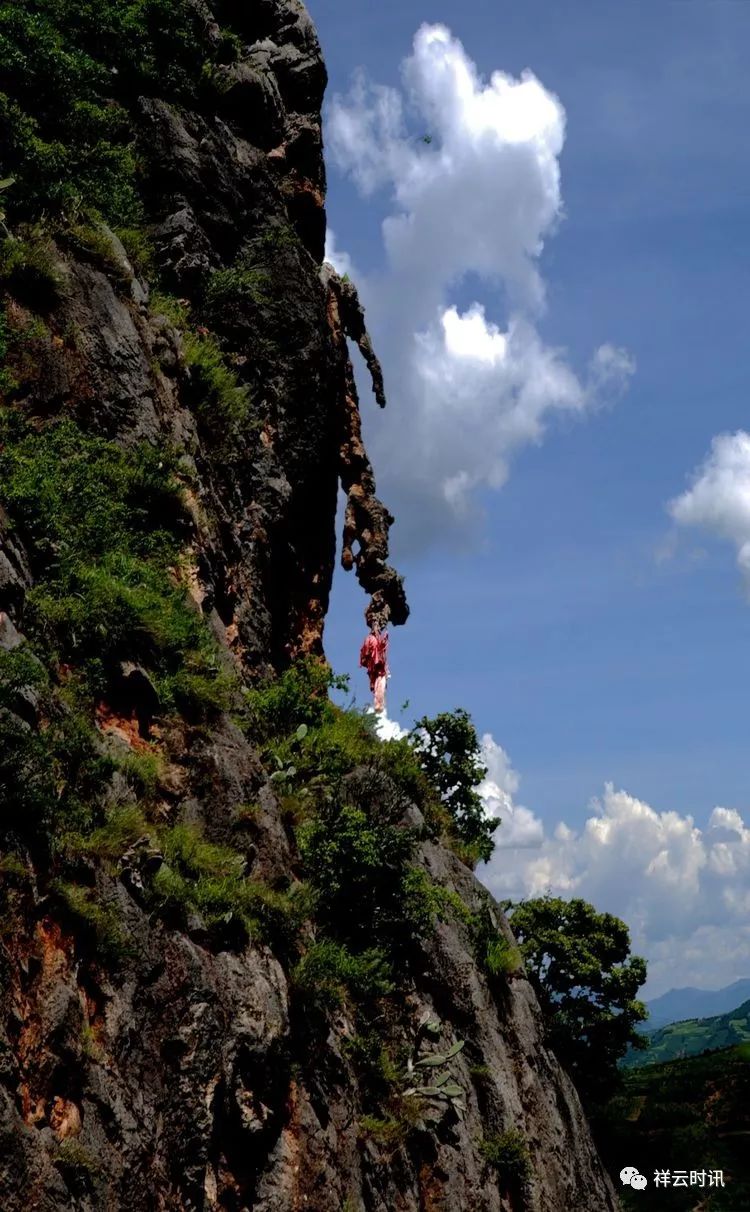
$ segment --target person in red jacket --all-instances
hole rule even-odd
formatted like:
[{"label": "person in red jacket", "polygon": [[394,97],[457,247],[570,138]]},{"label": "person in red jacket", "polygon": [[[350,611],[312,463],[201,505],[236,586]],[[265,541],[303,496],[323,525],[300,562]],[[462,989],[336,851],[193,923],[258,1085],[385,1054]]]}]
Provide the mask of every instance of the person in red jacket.
[{"label": "person in red jacket", "polygon": [[388,648],[388,634],[375,625],[372,632],[366,638],[362,646],[360,654],[360,666],[366,669],[368,673],[371,691],[374,696],[374,708],[377,713],[385,713],[385,698],[386,680],[389,675],[387,660]]}]

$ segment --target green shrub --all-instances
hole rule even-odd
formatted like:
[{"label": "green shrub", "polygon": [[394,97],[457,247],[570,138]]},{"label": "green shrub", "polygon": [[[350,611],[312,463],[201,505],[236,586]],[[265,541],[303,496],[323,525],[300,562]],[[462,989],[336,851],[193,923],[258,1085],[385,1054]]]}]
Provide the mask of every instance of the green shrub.
[{"label": "green shrub", "polygon": [[188,330],[183,333],[183,346],[185,361],[192,371],[190,399],[194,412],[206,430],[214,435],[227,439],[250,424],[252,417],[249,388],[240,384],[237,375],[230,369],[216,340],[210,333],[198,334]]},{"label": "green shrub", "polygon": [[488,818],[477,788],[486,775],[487,769],[482,763],[476,730],[467,712],[461,708],[451,712],[441,713],[433,719],[425,717],[417,721],[412,736],[422,770],[438,793],[453,822],[453,829],[467,859],[488,861],[494,849],[492,835],[500,824],[500,820]]},{"label": "green shrub", "polygon": [[142,95],[156,95],[167,99],[196,101],[202,88],[202,66],[216,59],[227,61],[227,37],[215,48],[199,8],[179,0],[34,0],[22,6],[9,0],[0,4],[0,142],[5,170],[16,178],[7,200],[9,220],[93,208],[109,222],[131,227],[140,220],[141,208],[137,191],[137,160],[133,145],[134,125],[128,112]]},{"label": "green shrub", "polygon": [[253,739],[261,743],[288,739],[303,722],[311,729],[331,721],[335,710],[327,695],[330,689],[347,689],[348,678],[334,675],[328,665],[307,657],[286,670],[281,675],[246,693],[245,701],[246,727]]},{"label": "green shrub", "polygon": [[27,867],[21,859],[15,854],[8,854],[0,858],[0,878],[9,879],[26,880],[29,876],[29,872]]},{"label": "green shrub", "polygon": [[44,668],[28,647],[24,645],[10,651],[0,648],[0,709],[12,710],[18,703],[19,696],[28,691],[38,691],[47,684],[47,676]]},{"label": "green shrub", "polygon": [[73,920],[83,941],[92,945],[104,962],[119,962],[130,952],[130,946],[117,912],[114,907],[101,901],[94,889],[86,888],[72,882],[58,881],[52,884]]},{"label": "green shrub", "polygon": [[86,835],[71,835],[66,841],[67,848],[74,852],[94,855],[100,858],[115,860],[120,859],[130,846],[148,832],[148,826],[140,808],[135,805],[127,805],[111,809],[105,822]]},{"label": "green shrub", "polygon": [[198,828],[182,824],[158,833],[165,861],[153,880],[153,901],[165,912],[175,914],[182,923],[191,912],[198,914],[207,929],[221,933],[238,933],[241,938],[257,938],[274,946],[286,955],[294,948],[300,921],[306,910],[304,896],[290,892],[279,892],[260,882],[246,878],[244,874],[246,860],[236,851],[207,842]]},{"label": "green shrub", "polygon": [[227,269],[215,271],[208,280],[204,302],[205,312],[220,331],[230,334],[246,332],[249,316],[253,310],[268,305],[273,296],[271,292],[272,282],[271,274],[266,270],[255,267],[242,258],[237,264]]},{"label": "green shrub", "polygon": [[128,452],[111,442],[86,434],[72,421],[63,419],[39,431],[29,428],[15,413],[0,414],[0,478],[4,503],[45,571],[47,565],[71,557],[95,558],[116,549],[140,556],[174,557],[179,547],[179,536],[186,532],[186,519],[175,474],[175,457],[144,442]]},{"label": "green shrub", "polygon": [[33,310],[44,313],[52,309],[57,302],[61,291],[62,281],[52,246],[49,241],[37,233],[28,239],[16,239],[8,238],[0,241],[0,286],[21,303]]},{"label": "green shrub", "polygon": [[180,548],[190,530],[175,473],[175,456],[142,443],[130,451],[84,433],[71,420],[59,422],[31,433],[13,414],[0,415],[0,482],[3,501],[31,553],[37,582],[27,598],[27,627],[33,639],[57,660],[82,670],[94,695],[103,696],[120,660],[131,660],[145,665],[151,670],[163,713],[179,709],[189,718],[200,719],[226,707],[230,680],[220,669],[217,646],[203,618],[176,577]]},{"label": "green shrub", "polygon": [[300,827],[300,848],[306,873],[318,896],[318,920],[326,931],[361,949],[371,942],[393,947],[405,940],[414,915],[409,879],[415,840],[410,830],[378,821],[356,806],[336,803],[323,805],[317,816]]},{"label": "green shrub", "polygon": [[293,973],[292,982],[304,999],[327,1009],[337,1009],[349,997],[358,1003],[389,994],[394,988],[387,959],[383,951],[373,947],[356,956],[343,945],[331,939],[322,939],[309,946]]},{"label": "green shrub", "polygon": [[[11,653],[0,653],[0,728],[3,734],[0,749],[0,836],[5,845],[42,840],[46,849],[54,850],[63,832],[86,832],[92,828],[114,764],[102,751],[97,734],[88,718],[72,706],[56,699],[43,679],[38,662],[23,648]],[[29,727],[13,713],[18,694],[26,687],[35,688],[39,698],[39,710],[44,722],[41,732]]]},{"label": "green shrub", "polygon": [[521,1132],[515,1129],[509,1129],[502,1133],[484,1138],[479,1145],[480,1152],[485,1159],[497,1172],[501,1183],[509,1192],[513,1193],[520,1204],[525,1205],[524,1197],[526,1185],[531,1175],[531,1160],[526,1142]]}]

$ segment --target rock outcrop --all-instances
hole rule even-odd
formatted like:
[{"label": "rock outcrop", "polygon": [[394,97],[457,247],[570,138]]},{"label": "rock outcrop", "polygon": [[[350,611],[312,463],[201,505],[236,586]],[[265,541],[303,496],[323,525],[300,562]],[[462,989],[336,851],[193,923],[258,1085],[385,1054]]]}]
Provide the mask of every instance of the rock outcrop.
[{"label": "rock outcrop", "polygon": [[[4,932],[0,946],[0,1206],[4,1211],[259,1212],[519,1212],[611,1212],[617,1201],[595,1150],[575,1090],[544,1043],[539,1007],[522,973],[495,984],[478,966],[465,923],[445,919],[419,944],[404,998],[404,1047],[411,1047],[427,1017],[439,1021],[445,1043],[466,1042],[451,1067],[467,1108],[399,1141],[362,1130],[363,1096],[351,1046],[356,1026],[344,1007],[316,1035],[297,1005],[283,948],[256,940],[216,944],[198,914],[181,924],[154,915],[143,888],[164,859],[151,835],[132,838],[116,864],[92,856],[80,860],[87,890],[102,897],[130,939],[127,954],[110,966],[82,939],[50,876],[55,852],[29,844],[0,864]],[[141,263],[103,223],[93,245],[51,226],[47,243],[59,284],[40,326],[30,303],[6,288],[6,327],[25,341],[9,342],[7,404],[38,432],[54,417],[72,418],[82,431],[132,451],[141,443],[177,452],[188,517],[181,521],[189,598],[214,635],[226,673],[249,682],[308,653],[320,658],[336,550],[335,519],[339,485],[347,497],[342,559],[370,596],[367,621],[403,623],[409,615],[401,579],[388,563],[388,532],[393,519],[378,497],[364,442],[347,342],[356,343],[368,366],[377,403],[385,405],[383,381],[354,288],[323,263],[325,227],[321,108],[326,76],[314,28],[300,0],[183,0],[211,46],[230,33],[238,55],[213,70],[211,103],[143,92],[129,106],[152,263]],[[96,728],[136,757],[157,745],[162,764],[156,813],[200,827],[215,844],[233,843],[255,878],[274,886],[295,876],[300,861],[276,781],[269,779],[257,748],[226,711],[202,727],[157,724],[161,691],[147,670],[134,660],[119,662],[96,710]],[[0,483],[0,647],[15,651],[29,628],[35,562],[3,510]],[[430,838],[414,808],[409,823],[424,837],[418,861],[433,880],[460,896],[470,911],[487,904],[486,893],[455,855]],[[479,1143],[511,1129],[524,1136],[532,1169],[521,1194],[487,1162]],[[21,731],[47,727],[26,691],[0,704]],[[205,364],[194,353],[209,338],[221,352],[224,378],[207,393]],[[238,406],[236,414],[218,415],[222,392]],[[62,661],[53,676],[68,684],[75,673]]]}]

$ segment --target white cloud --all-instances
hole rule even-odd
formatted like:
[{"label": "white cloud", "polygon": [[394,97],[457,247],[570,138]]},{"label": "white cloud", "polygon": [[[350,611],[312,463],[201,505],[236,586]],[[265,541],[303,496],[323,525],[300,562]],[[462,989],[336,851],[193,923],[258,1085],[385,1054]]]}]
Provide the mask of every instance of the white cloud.
[{"label": "white cloud", "polygon": [[496,847],[501,849],[539,847],[543,840],[544,832],[542,824],[529,809],[515,803],[514,797],[520,782],[519,776],[511,766],[507,753],[494,740],[490,734],[484,734],[481,740],[481,758],[487,769],[487,775],[477,790],[484,800],[487,815],[501,818],[501,825],[494,835]]},{"label": "white cloud", "polygon": [[724,984],[750,973],[750,832],[738,810],[716,807],[703,829],[691,817],[672,810],[660,811],[608,783],[602,797],[591,802],[590,815],[578,832],[561,823],[532,850],[514,853],[512,861],[499,849],[480,875],[496,895],[515,899],[549,893],[566,897],[581,896],[601,910],[614,913],[629,925],[634,952],[645,955],[649,962],[649,997],[668,987],[693,983],[705,987]]},{"label": "white cloud", "polygon": [[353,263],[350,255],[338,247],[335,232],[329,227],[326,233],[325,250],[325,260],[332,265],[338,274],[354,277]]},{"label": "white cloud", "polygon": [[708,457],[695,474],[690,488],[670,503],[668,508],[675,521],[680,525],[699,527],[733,543],[737,553],[737,562],[750,592],[750,434],[740,430],[733,434],[723,434],[714,438]]},{"label": "white cloud", "polygon": [[[620,394],[635,367],[627,354],[607,343],[595,351],[583,380],[569,367],[564,351],[546,347],[536,327],[546,295],[537,260],[562,216],[559,158],[564,143],[565,117],[561,102],[528,71],[517,80],[499,71],[484,81],[460,44],[443,25],[422,25],[415,38],[412,55],[402,65],[402,90],[373,85],[359,72],[349,96],[333,98],[326,137],[335,163],[351,175],[364,196],[388,189],[389,212],[381,225],[386,266],[381,274],[358,281],[385,370],[391,405],[374,434],[379,478],[391,504],[408,491],[410,510],[399,513],[400,533],[410,526],[422,539],[471,514],[476,489],[502,487],[513,450],[542,439],[548,421],[555,412],[581,413]],[[473,274],[487,297],[460,306],[454,292]]]}]

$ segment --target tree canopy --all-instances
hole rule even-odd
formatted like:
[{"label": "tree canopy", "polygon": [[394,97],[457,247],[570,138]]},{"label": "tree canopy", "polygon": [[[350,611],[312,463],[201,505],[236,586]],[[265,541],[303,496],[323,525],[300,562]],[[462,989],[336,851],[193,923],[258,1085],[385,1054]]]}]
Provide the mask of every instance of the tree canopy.
[{"label": "tree canopy", "polygon": [[460,708],[450,712],[439,713],[435,718],[424,717],[416,722],[413,737],[422,769],[438,791],[445,807],[452,818],[456,836],[467,849],[468,857],[476,861],[488,861],[494,849],[492,836],[500,823],[500,819],[487,817],[485,807],[477,788],[487,774],[487,768],[483,765],[476,729],[468,713]]},{"label": "tree canopy", "polygon": [[630,953],[629,927],[614,915],[598,912],[592,905],[579,898],[568,901],[547,896],[512,905],[511,924],[525,962],[527,974],[535,988],[547,1025],[549,1040],[558,1057],[571,1074],[584,1101],[590,1106],[607,1097],[618,1084],[617,1064],[630,1046],[645,1046],[635,1027],[647,1018],[647,1010],[636,994],[646,980],[646,962]]}]

